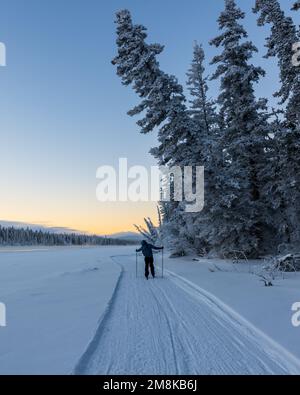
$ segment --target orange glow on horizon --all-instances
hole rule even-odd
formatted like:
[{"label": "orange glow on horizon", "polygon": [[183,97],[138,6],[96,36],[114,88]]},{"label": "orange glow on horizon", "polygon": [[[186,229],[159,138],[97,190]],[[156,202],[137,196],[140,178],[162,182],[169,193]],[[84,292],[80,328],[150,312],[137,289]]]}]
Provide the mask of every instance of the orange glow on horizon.
[{"label": "orange glow on horizon", "polygon": [[19,206],[11,207],[10,205],[3,210],[3,205],[0,214],[0,220],[6,221],[27,223],[39,225],[47,227],[58,227],[67,228],[89,234],[108,235],[115,233],[130,231],[135,231],[134,224],[143,224],[144,217],[150,217],[155,224],[157,221],[156,203],[103,203],[92,207],[85,206],[79,207],[65,206],[41,207],[33,205],[27,205],[25,209]]}]

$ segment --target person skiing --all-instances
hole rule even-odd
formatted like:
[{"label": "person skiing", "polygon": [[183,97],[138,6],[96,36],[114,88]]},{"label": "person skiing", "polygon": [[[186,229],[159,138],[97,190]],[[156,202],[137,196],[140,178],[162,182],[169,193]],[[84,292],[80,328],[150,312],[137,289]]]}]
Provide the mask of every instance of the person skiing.
[{"label": "person skiing", "polygon": [[151,250],[162,250],[165,248],[163,247],[156,247],[153,245],[148,243],[147,241],[143,240],[139,249],[136,249],[136,252],[142,252],[144,256],[145,260],[145,276],[148,281],[149,273],[149,265],[150,267],[151,273],[153,278],[155,278],[155,273],[154,262],[153,251]]}]

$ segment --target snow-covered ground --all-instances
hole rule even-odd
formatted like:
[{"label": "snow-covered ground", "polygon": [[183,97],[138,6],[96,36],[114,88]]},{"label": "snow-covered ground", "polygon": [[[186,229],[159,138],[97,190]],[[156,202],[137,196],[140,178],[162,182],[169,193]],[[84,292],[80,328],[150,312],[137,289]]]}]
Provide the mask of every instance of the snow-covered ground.
[{"label": "snow-covered ground", "polygon": [[101,248],[63,248],[30,250],[16,249],[10,251],[0,250],[0,302],[6,303],[7,317],[7,327],[0,329],[0,374],[70,374],[93,335],[108,304],[120,274],[120,268],[111,263],[110,255],[124,249],[118,247],[110,248]]},{"label": "snow-covered ground", "polygon": [[[135,260],[134,247],[102,247],[98,248],[64,248],[29,250],[0,250],[0,302],[5,302],[7,309],[7,328],[0,327],[0,374],[67,374],[71,373],[80,374],[193,374],[245,374],[300,373],[300,348],[299,344],[300,328],[294,328],[291,323],[291,305],[300,299],[300,275],[291,274],[284,280],[275,280],[275,287],[265,288],[258,278],[248,273],[248,268],[242,265],[233,266],[223,261],[202,260],[198,262],[188,258],[165,261],[165,279],[159,278],[161,268],[157,267],[158,278],[147,282],[143,277],[143,263],[140,257],[138,278],[135,277]],[[155,259],[160,262],[159,253]]]},{"label": "snow-covered ground", "polygon": [[274,287],[265,287],[260,278],[253,273],[260,272],[262,263],[256,261],[250,262],[250,266],[245,263],[233,264],[229,261],[215,259],[211,260],[203,259],[194,262],[192,258],[167,259],[167,269],[192,282],[217,298],[247,320],[258,329],[281,345],[292,354],[300,359],[300,327],[294,327],[291,322],[293,313],[292,306],[295,302],[300,302],[300,273],[285,273],[284,276],[278,275],[273,282]]}]

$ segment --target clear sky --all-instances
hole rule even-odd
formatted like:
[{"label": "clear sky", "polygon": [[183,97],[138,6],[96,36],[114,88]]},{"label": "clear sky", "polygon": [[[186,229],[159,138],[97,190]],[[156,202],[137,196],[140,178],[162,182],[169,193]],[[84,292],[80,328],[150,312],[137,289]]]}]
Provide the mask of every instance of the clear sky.
[{"label": "clear sky", "polygon": [[[167,47],[160,57],[162,69],[176,75],[183,84],[191,58],[194,39],[204,44],[208,62],[216,52],[207,42],[217,34],[216,20],[223,7],[223,0],[109,0],[2,0],[0,8],[0,42],[4,42],[7,48],[7,68],[0,67],[0,174],[1,178],[0,201],[0,219],[69,227],[84,231],[106,234],[118,231],[133,230],[132,223],[141,223],[144,216],[156,216],[154,203],[99,203],[96,199],[96,168],[102,165],[116,165],[119,157],[127,157],[130,165],[143,165],[148,167],[155,164],[148,152],[155,143],[155,135],[140,135],[134,119],[127,116],[126,112],[136,103],[137,99],[131,89],[123,87],[110,62],[116,53],[115,39],[114,12],[123,8],[130,8],[135,22],[143,24],[149,29],[149,41],[163,43]],[[250,12],[255,0],[241,0],[237,2],[247,13],[245,24],[251,38],[261,51],[255,61],[265,68],[268,75],[258,88],[258,94],[269,96],[275,90],[278,73],[275,60],[262,60],[264,40],[267,30],[256,26],[256,16]],[[283,8],[289,10],[292,0],[281,0]],[[217,94],[217,83],[211,85],[211,97]],[[291,13],[300,24],[300,13]]]}]

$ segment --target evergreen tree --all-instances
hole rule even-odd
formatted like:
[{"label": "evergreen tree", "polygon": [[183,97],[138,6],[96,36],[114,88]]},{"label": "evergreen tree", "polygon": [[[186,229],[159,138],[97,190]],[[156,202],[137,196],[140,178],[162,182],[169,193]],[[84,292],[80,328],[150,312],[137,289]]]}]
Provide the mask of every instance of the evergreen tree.
[{"label": "evergreen tree", "polygon": [[[158,138],[159,146],[154,148],[150,151],[158,161],[159,165],[170,166],[168,167],[191,165],[197,145],[198,136],[194,134],[189,114],[185,104],[185,98],[182,87],[174,76],[169,75],[161,71],[156,57],[162,52],[163,48],[160,44],[149,44],[145,41],[147,37],[146,28],[140,25],[133,25],[129,10],[124,10],[117,13],[117,40],[118,54],[112,62],[117,68],[117,73],[125,85],[131,85],[141,99],[140,104],[130,111],[129,115],[143,114],[143,118],[136,122],[141,129],[141,133],[148,133],[158,128]],[[178,202],[173,201],[168,204],[169,214],[168,219],[164,218],[164,223],[168,222],[168,229],[174,233],[174,248],[180,248],[181,242],[178,238],[184,224],[184,218],[181,224],[177,221],[176,211],[180,210]]]},{"label": "evergreen tree", "polygon": [[267,39],[266,45],[268,50],[266,57],[277,57],[280,71],[280,77],[281,87],[279,91],[274,94],[281,99],[280,105],[286,103],[285,119],[287,128],[295,130],[298,129],[300,124],[300,67],[295,67],[292,62],[293,50],[294,45],[299,41],[299,37],[297,33],[297,29],[291,18],[286,16],[280,7],[280,3],[276,0],[256,0],[256,5],[254,9],[254,13],[261,13],[257,21],[260,26],[267,24],[271,24],[271,35]]},{"label": "evergreen tree", "polygon": [[18,229],[14,227],[2,227],[0,224],[0,245],[9,246],[23,246],[42,245],[46,246],[83,245],[127,245],[134,244],[133,242],[129,241],[96,236],[91,236],[79,234],[57,233],[52,233],[40,230],[36,231],[29,228],[22,228]]},{"label": "evergreen tree", "polygon": [[215,106],[212,100],[208,100],[208,77],[205,76],[205,66],[204,68],[205,54],[203,48],[199,44],[195,44],[191,67],[187,74],[188,78],[187,84],[192,98],[190,102],[191,106],[190,112],[194,125],[194,126],[200,135],[199,140],[202,144],[204,140],[210,139],[210,137],[215,131],[218,121]]},{"label": "evergreen tree", "polygon": [[258,51],[251,41],[244,41],[248,36],[242,25],[238,23],[239,19],[244,19],[245,15],[236,5],[235,0],[225,0],[225,11],[221,13],[218,22],[222,33],[210,42],[218,48],[223,46],[223,52],[219,55],[214,57],[212,63],[217,65],[216,71],[212,78],[216,79],[221,78],[221,93],[217,101],[221,109],[224,126],[221,137],[220,154],[222,150],[224,156],[222,180],[223,184],[222,192],[223,197],[216,202],[213,209],[215,221],[212,238],[216,246],[224,252],[229,252],[233,250],[242,250],[250,256],[258,256],[262,241],[265,222],[260,197],[260,191],[261,187],[259,175],[265,164],[264,148],[269,130],[266,112],[266,100],[256,100],[253,86],[265,73],[260,67],[256,67],[249,63],[253,53]]},{"label": "evergreen tree", "polygon": [[150,242],[154,244],[159,241],[161,240],[160,227],[156,227],[153,223],[150,217],[147,218],[144,218],[144,220],[146,227],[145,227],[138,225],[134,225],[136,229],[140,234],[142,236]]},{"label": "evergreen tree", "polygon": [[271,24],[271,34],[267,41],[268,52],[266,57],[277,56],[280,74],[281,89],[274,95],[281,98],[281,104],[286,103],[283,121],[279,120],[274,131],[274,137],[270,153],[269,172],[270,176],[264,187],[266,193],[270,196],[277,221],[277,226],[281,242],[291,244],[298,244],[300,240],[300,163],[299,155],[300,141],[300,67],[295,67],[292,61],[292,48],[299,39],[296,27],[292,19],[284,14],[277,0],[257,0],[254,11],[259,14],[258,25]]},{"label": "evergreen tree", "polygon": [[216,176],[219,171],[218,166],[218,158],[219,154],[217,147],[219,136],[219,118],[213,101],[208,98],[208,78],[205,74],[205,66],[204,68],[205,54],[203,48],[196,43],[194,46],[193,57],[190,69],[187,74],[188,78],[187,83],[191,96],[190,105],[191,103],[190,113],[192,121],[191,125],[194,131],[193,134],[198,136],[197,142],[196,153],[194,157],[195,166],[203,165],[205,169],[205,205],[202,212],[193,214],[186,218],[186,236],[192,243],[199,252],[206,251],[210,248],[210,236],[211,230],[214,225],[212,220],[210,211],[213,201],[218,198],[217,194],[218,190],[217,186],[218,180]]},{"label": "evergreen tree", "polygon": [[292,9],[295,10],[299,10],[300,8],[300,0],[297,0],[294,4]]},{"label": "evergreen tree", "polygon": [[189,123],[189,118],[185,103],[185,98],[182,87],[174,76],[169,75],[160,70],[159,64],[156,58],[163,50],[162,46],[158,44],[147,44],[145,41],[147,37],[146,28],[140,25],[133,25],[129,10],[123,10],[117,13],[117,40],[118,54],[111,63],[117,66],[117,74],[121,77],[123,84],[132,86],[141,99],[141,103],[128,113],[132,116],[139,114],[145,115],[137,123],[141,129],[141,133],[148,133],[154,130],[158,126],[158,136],[159,146],[150,151],[157,158],[160,165],[181,165],[186,161],[187,143],[191,143],[194,139],[190,132]]}]

